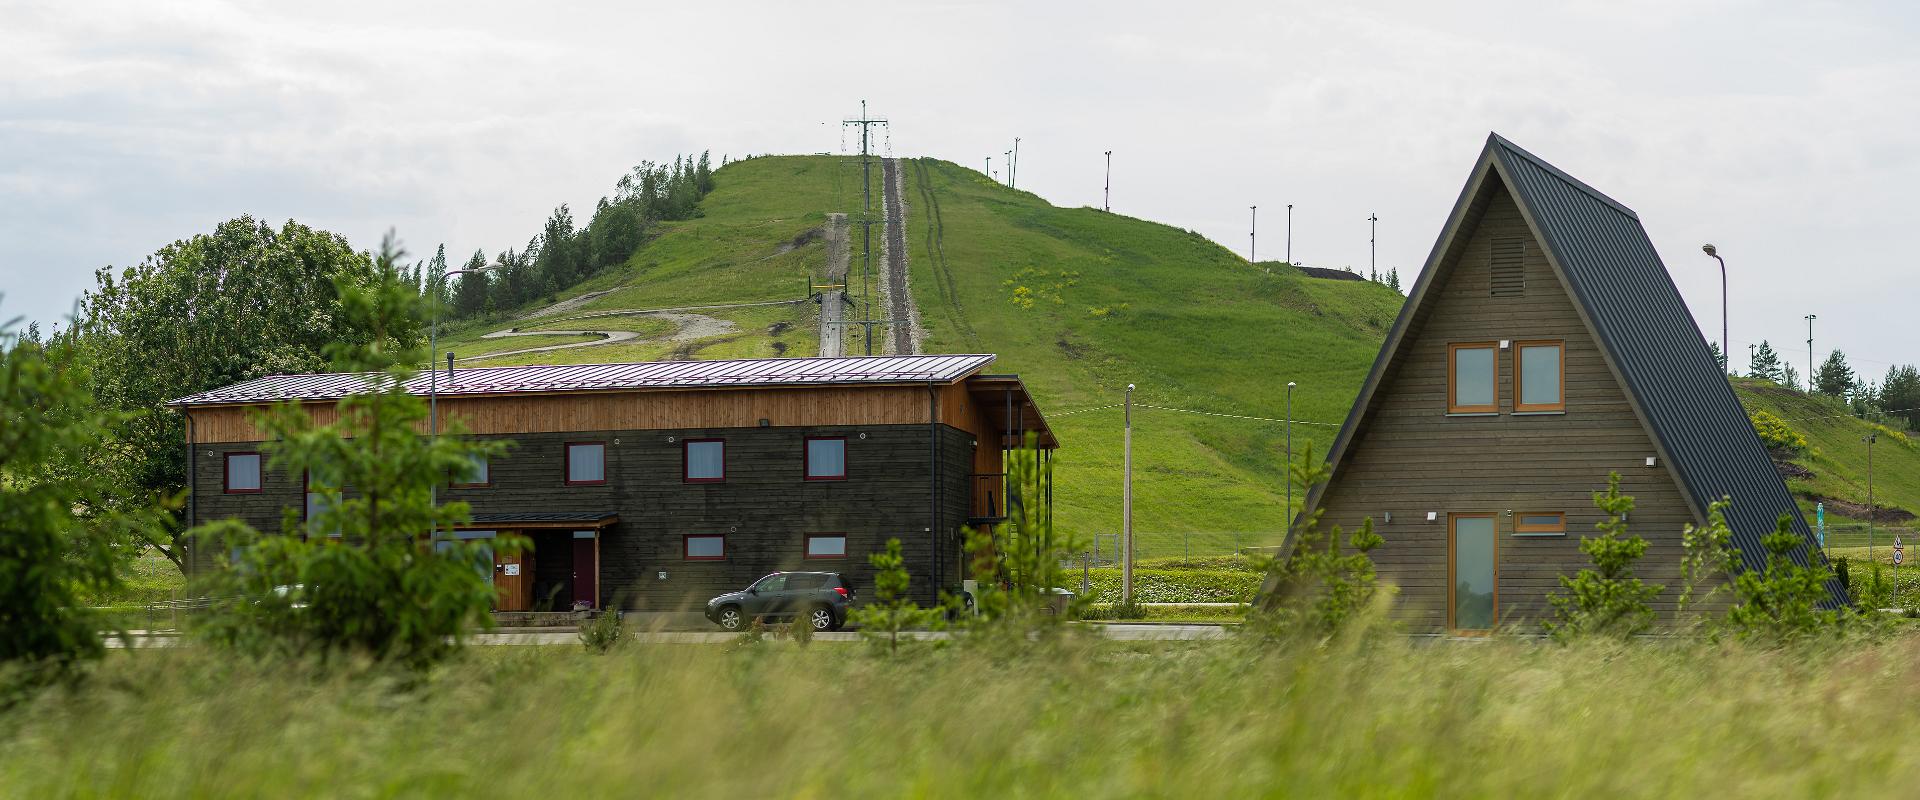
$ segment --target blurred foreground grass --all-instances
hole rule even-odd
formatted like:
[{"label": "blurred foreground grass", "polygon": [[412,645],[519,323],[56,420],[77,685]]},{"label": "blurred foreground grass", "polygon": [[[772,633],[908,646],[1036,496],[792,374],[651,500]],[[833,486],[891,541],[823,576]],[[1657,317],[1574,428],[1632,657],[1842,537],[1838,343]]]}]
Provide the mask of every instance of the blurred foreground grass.
[{"label": "blurred foreground grass", "polygon": [[1303,652],[1231,642],[1125,645],[1077,637],[1009,653],[975,645],[913,651],[889,662],[859,645],[768,643],[746,648],[663,645],[631,647],[600,658],[570,647],[480,647],[424,679],[408,680],[368,671],[234,663],[199,648],[115,654],[76,690],[50,692],[0,715],[0,797],[420,797],[685,796],[689,797],[1548,796],[1899,796],[1919,780],[1920,637],[1815,650],[1770,651],[1732,645],[1648,642],[1568,648],[1507,639],[1429,643],[1382,636]]}]

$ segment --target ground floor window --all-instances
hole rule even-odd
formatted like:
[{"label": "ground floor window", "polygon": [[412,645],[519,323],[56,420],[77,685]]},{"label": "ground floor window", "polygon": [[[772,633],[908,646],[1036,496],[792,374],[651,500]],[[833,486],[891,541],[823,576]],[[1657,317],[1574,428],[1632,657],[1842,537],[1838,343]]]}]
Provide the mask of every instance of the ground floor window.
[{"label": "ground floor window", "polygon": [[814,534],[806,537],[806,549],[805,558],[810,559],[843,559],[847,556],[846,543],[846,536],[842,534]]},{"label": "ground floor window", "polygon": [[1541,536],[1565,535],[1565,516],[1563,512],[1527,512],[1518,515],[1515,524],[1515,534]]},{"label": "ground floor window", "polygon": [[684,559],[689,560],[725,560],[725,535],[686,535],[684,539]]},{"label": "ground floor window", "polygon": [[1491,631],[1497,617],[1497,537],[1495,531],[1495,516],[1491,514],[1451,514],[1449,521],[1449,628],[1459,631]]}]

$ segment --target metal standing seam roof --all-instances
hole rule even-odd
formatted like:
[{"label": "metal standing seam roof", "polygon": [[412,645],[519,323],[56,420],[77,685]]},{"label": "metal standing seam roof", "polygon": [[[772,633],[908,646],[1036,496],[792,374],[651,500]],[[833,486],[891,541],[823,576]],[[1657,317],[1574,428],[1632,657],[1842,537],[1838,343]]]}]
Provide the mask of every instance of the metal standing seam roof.
[{"label": "metal standing seam roof", "polygon": [[[907,383],[952,383],[976,373],[995,359],[988,354],[956,354],[866,357],[742,359],[734,360],[457,368],[450,382],[445,374],[421,373],[405,383],[406,390],[416,395],[428,394],[430,380],[436,381],[439,395],[461,396],[542,392]],[[366,391],[376,377],[372,372],[267,376],[173,400],[168,406],[187,406],[258,403],[291,400],[333,400]]]},{"label": "metal standing seam roof", "polygon": [[[1545,248],[1600,345],[1697,516],[1722,497],[1733,498],[1726,517],[1745,568],[1762,568],[1766,555],[1760,542],[1783,513],[1808,545],[1803,554],[1825,561],[1801,512],[1782,480],[1635,212],[1495,134],[1490,136],[1476,168],[1422,273],[1329,456],[1336,470],[1374,392],[1441,265],[1447,262],[1451,235],[1469,221],[1467,212],[1483,180],[1502,180]],[[1832,601],[1845,604],[1847,596],[1836,580],[1827,584]]]}]

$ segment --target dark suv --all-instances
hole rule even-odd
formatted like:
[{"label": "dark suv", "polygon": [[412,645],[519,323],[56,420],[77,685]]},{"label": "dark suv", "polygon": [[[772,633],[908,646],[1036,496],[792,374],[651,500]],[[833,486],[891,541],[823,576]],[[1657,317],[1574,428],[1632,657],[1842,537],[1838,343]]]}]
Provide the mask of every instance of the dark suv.
[{"label": "dark suv", "polygon": [[709,601],[704,612],[708,619],[729,631],[743,630],[754,619],[779,620],[802,619],[816,631],[838,630],[844,623],[855,596],[840,574],[825,572],[782,572],[765,576],[743,591],[724,594]]}]

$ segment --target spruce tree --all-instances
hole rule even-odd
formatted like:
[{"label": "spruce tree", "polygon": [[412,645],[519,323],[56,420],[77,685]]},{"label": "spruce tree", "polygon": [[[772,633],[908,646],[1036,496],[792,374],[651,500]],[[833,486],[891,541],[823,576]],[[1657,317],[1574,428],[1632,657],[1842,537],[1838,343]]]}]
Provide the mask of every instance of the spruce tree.
[{"label": "spruce tree", "polygon": [[1782,382],[1781,365],[1779,357],[1767,341],[1763,340],[1755,350],[1750,361],[1749,372],[1750,377],[1760,378],[1778,383]]},{"label": "spruce tree", "polygon": [[1633,577],[1633,564],[1645,555],[1649,543],[1644,538],[1627,534],[1627,516],[1634,506],[1634,497],[1620,493],[1620,475],[1610,472],[1606,493],[1594,493],[1594,505],[1608,516],[1596,526],[1601,535],[1581,538],[1580,549],[1594,564],[1571,578],[1563,575],[1559,580],[1565,593],[1548,597],[1557,617],[1544,625],[1554,637],[1563,640],[1590,635],[1627,637],[1646,632],[1656,619],[1650,603],[1664,587]]},{"label": "spruce tree", "polygon": [[1835,349],[1820,366],[1814,377],[1814,387],[1818,393],[1837,398],[1845,398],[1854,386],[1855,376],[1841,350]]}]

